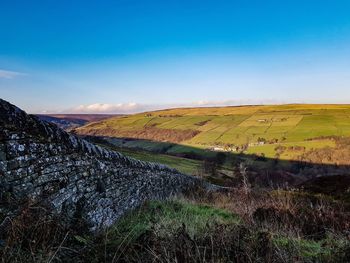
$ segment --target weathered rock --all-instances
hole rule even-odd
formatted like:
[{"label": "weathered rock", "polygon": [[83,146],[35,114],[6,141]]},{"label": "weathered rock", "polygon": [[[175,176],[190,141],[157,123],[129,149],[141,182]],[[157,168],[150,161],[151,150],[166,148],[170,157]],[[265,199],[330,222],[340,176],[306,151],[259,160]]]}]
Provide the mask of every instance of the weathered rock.
[{"label": "weathered rock", "polygon": [[40,120],[34,116],[28,115],[23,111],[0,98],[0,192],[10,191],[14,198],[30,198],[50,203],[55,212],[71,215],[76,214],[77,209],[90,224],[92,231],[110,225],[114,222],[128,210],[137,207],[146,200],[155,199],[164,199],[198,186],[212,187],[197,178],[186,175],[160,164],[144,162],[127,157],[117,152],[111,151],[92,144],[60,129],[54,125]]}]

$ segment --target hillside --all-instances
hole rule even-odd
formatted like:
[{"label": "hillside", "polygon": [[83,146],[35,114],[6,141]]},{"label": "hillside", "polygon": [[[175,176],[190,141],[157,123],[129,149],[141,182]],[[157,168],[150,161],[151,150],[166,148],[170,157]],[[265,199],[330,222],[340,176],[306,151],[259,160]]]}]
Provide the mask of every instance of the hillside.
[{"label": "hillside", "polygon": [[40,118],[42,120],[56,124],[59,127],[65,130],[70,130],[87,124],[91,122],[104,120],[113,117],[122,116],[124,115],[110,114],[37,114],[36,116]]},{"label": "hillside", "polygon": [[68,130],[76,128],[84,125],[88,123],[88,121],[87,120],[79,119],[70,119],[54,117],[50,115],[36,115],[38,118],[44,121],[53,123],[59,127],[65,130]]},{"label": "hillside", "polygon": [[89,122],[94,122],[99,121],[113,117],[119,117],[124,116],[126,115],[116,114],[48,114],[45,116],[49,116],[62,119],[69,120],[83,120]]},{"label": "hillside", "polygon": [[241,152],[288,160],[297,159],[309,151],[316,149],[329,147],[334,148],[337,144],[328,136],[350,136],[350,105],[301,105],[254,106],[226,107],[200,108],[183,108],[149,112],[116,118],[112,118],[89,124],[75,130],[78,134],[110,137],[119,139],[114,141],[115,145],[131,148],[136,148],[172,154],[201,150],[210,151],[222,151],[236,153]]}]

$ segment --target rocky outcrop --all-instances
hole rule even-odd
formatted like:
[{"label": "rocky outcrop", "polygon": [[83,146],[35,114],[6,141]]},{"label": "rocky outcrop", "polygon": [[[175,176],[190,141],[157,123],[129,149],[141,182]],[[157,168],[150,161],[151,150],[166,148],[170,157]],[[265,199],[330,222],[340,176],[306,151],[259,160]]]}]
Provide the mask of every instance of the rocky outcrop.
[{"label": "rocky outcrop", "polygon": [[210,188],[211,186],[194,177],[185,175],[175,170],[159,164],[140,161],[125,156],[119,153],[97,146],[64,131],[54,125],[41,120],[34,116],[28,115],[23,111],[5,101],[0,99],[0,185],[1,195],[7,194],[16,199],[29,198],[47,202],[57,213],[61,213],[71,218],[78,213],[91,224],[91,229],[95,230],[113,223],[128,210],[137,207],[146,200],[155,199],[164,199],[199,186]]}]

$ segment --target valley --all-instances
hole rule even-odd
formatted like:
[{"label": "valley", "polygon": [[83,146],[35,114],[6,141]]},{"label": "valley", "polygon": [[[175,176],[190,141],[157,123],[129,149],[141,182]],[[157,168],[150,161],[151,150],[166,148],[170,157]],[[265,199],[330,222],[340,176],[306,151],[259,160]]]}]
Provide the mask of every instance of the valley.
[{"label": "valley", "polygon": [[0,263],[271,263],[350,263],[350,1],[197,1],[150,1],[130,0],[108,1],[13,1],[1,1],[0,82]]},{"label": "valley", "polygon": [[334,148],[336,144],[327,136],[350,136],[350,105],[281,105],[279,106],[251,106],[212,108],[200,108],[174,109],[137,114],[118,118],[112,118],[89,124],[75,130],[78,134],[108,137],[120,139],[115,141],[116,145],[122,145],[127,148],[138,148],[146,150],[171,154],[181,154],[188,153],[191,148],[198,149],[210,155],[210,151],[219,152],[256,154],[271,158],[277,158],[287,160],[295,160],[302,154],[313,149],[329,147]]},{"label": "valley", "polygon": [[237,181],[234,171],[238,169],[239,163],[247,163],[250,169],[256,173],[255,177],[259,177],[263,174],[268,174],[270,179],[255,178],[254,181],[264,184],[268,181],[272,181],[278,184],[293,183],[299,183],[319,175],[339,175],[349,172],[350,158],[349,138],[350,134],[350,105],[295,105],[256,106],[197,108],[173,109],[143,113],[108,119],[88,124],[73,130],[75,134],[95,140],[99,138],[103,145],[108,145],[120,151],[146,161],[155,160],[189,174],[204,176],[207,180],[227,186],[236,185]]},{"label": "valley", "polygon": [[92,122],[99,121],[113,117],[122,116],[124,115],[112,114],[36,114],[36,116],[40,118],[42,120],[50,122],[55,124],[59,127],[63,129],[68,131],[74,129]]}]

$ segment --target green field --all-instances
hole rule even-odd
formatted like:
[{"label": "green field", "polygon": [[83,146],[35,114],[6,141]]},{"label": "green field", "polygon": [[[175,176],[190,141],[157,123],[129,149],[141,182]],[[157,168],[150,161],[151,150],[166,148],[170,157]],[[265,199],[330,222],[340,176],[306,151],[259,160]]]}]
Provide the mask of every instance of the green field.
[{"label": "green field", "polygon": [[200,161],[183,158],[162,154],[158,154],[142,151],[135,151],[123,148],[117,148],[116,150],[126,155],[134,158],[140,160],[151,162],[155,162],[163,164],[176,169],[182,173],[195,175],[198,171],[199,168],[200,170],[201,163]]},{"label": "green field", "polygon": [[[109,119],[93,123],[77,129],[77,133],[84,134],[106,136],[116,138],[125,138],[144,139],[140,141],[127,141],[125,147],[142,149],[161,152],[166,143],[176,143],[176,145],[167,148],[163,153],[173,154],[199,150],[203,152],[218,151],[242,152],[252,154],[262,154],[267,157],[276,157],[278,146],[287,147],[278,157],[284,159],[292,159],[306,151],[326,147],[334,147],[335,143],[331,140],[318,137],[333,136],[350,136],[350,105],[297,105],[249,106],[201,108],[189,108],[173,109],[150,112]],[[189,134],[187,138],[179,141],[179,136],[181,132]],[[299,146],[299,149],[292,149],[292,146]]]}]

